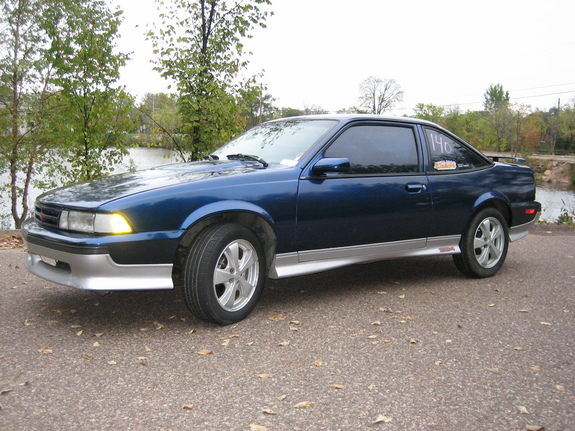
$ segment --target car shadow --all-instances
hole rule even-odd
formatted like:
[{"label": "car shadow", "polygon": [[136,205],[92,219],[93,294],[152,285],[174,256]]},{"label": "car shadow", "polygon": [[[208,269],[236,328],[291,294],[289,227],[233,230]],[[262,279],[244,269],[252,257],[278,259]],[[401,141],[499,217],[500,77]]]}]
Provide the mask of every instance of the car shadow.
[{"label": "car shadow", "polygon": [[[198,329],[216,327],[193,317],[186,307],[182,289],[155,291],[116,291],[104,294],[72,289],[55,285],[45,292],[36,312],[46,323],[57,322],[67,328],[76,326],[95,333],[107,333],[136,331],[143,332],[160,330],[168,326],[173,330],[189,331],[191,326]],[[423,257],[386,261],[352,266],[314,274],[278,280],[267,279],[263,294],[252,316],[260,317],[269,315],[278,310],[287,310],[299,308],[329,300],[347,301],[366,294],[383,291],[392,292],[428,285],[432,280],[442,279],[450,280],[463,278],[456,269],[451,260],[445,257]]]}]

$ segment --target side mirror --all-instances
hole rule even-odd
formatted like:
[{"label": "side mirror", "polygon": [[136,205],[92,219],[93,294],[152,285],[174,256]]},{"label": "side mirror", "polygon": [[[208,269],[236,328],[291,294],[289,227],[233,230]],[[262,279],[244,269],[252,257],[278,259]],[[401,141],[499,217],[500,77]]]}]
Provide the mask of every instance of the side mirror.
[{"label": "side mirror", "polygon": [[350,168],[350,164],[349,159],[345,158],[325,158],[320,160],[313,166],[312,171],[314,175],[323,175],[329,173],[342,173],[349,172]]}]

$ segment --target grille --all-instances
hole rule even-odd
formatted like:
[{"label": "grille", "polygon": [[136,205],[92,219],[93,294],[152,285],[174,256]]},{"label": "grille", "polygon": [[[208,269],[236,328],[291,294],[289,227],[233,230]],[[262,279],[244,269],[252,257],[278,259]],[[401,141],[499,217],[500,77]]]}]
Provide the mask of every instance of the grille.
[{"label": "grille", "polygon": [[40,206],[37,205],[35,208],[35,218],[38,223],[42,225],[53,227],[58,227],[59,223],[59,218],[62,210],[60,209],[50,207]]}]

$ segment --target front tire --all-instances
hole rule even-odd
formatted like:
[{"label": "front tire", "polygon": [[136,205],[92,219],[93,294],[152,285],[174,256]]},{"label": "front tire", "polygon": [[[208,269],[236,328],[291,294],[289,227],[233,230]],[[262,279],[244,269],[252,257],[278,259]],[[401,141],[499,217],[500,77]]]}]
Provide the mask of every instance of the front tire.
[{"label": "front tire", "polygon": [[509,237],[507,223],[499,211],[493,208],[486,208],[477,213],[472,219],[462,237],[460,245],[461,253],[453,256],[456,267],[465,275],[476,278],[483,278],[490,277],[496,274],[502,266],[505,260],[508,248]]},{"label": "front tire", "polygon": [[215,224],[201,232],[190,248],[185,258],[183,272],[183,287],[186,304],[192,313],[198,318],[208,322],[224,325],[235,323],[247,317],[255,306],[262,292],[265,279],[265,254],[260,241],[254,232],[237,223]]}]

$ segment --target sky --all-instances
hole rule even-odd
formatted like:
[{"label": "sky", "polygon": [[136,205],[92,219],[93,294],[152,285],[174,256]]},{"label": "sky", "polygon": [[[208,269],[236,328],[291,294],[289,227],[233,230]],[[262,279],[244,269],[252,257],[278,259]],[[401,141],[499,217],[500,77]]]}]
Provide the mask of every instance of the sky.
[{"label": "sky", "polygon": [[[512,102],[545,110],[560,104],[572,104],[575,99],[575,33],[573,29],[575,13],[575,0],[485,0],[472,2],[468,0],[272,0],[273,16],[266,21],[267,28],[253,30],[253,38],[244,43],[251,52],[249,74],[265,71],[261,80],[275,100],[275,106],[298,108],[317,106],[331,112],[358,105],[359,84],[370,76],[395,80],[404,92],[404,99],[390,114],[411,115],[415,106],[420,103],[449,107],[457,104],[463,111],[482,109],[485,92],[490,85],[500,84],[509,92]],[[131,53],[132,58],[122,72],[120,83],[133,95],[140,98],[146,93],[169,92],[167,82],[154,70],[150,61],[153,57],[151,43],[145,40],[145,31],[158,17],[157,4],[154,0],[108,0],[124,10],[124,21],[120,29],[121,37],[118,43],[120,50]]]}]

